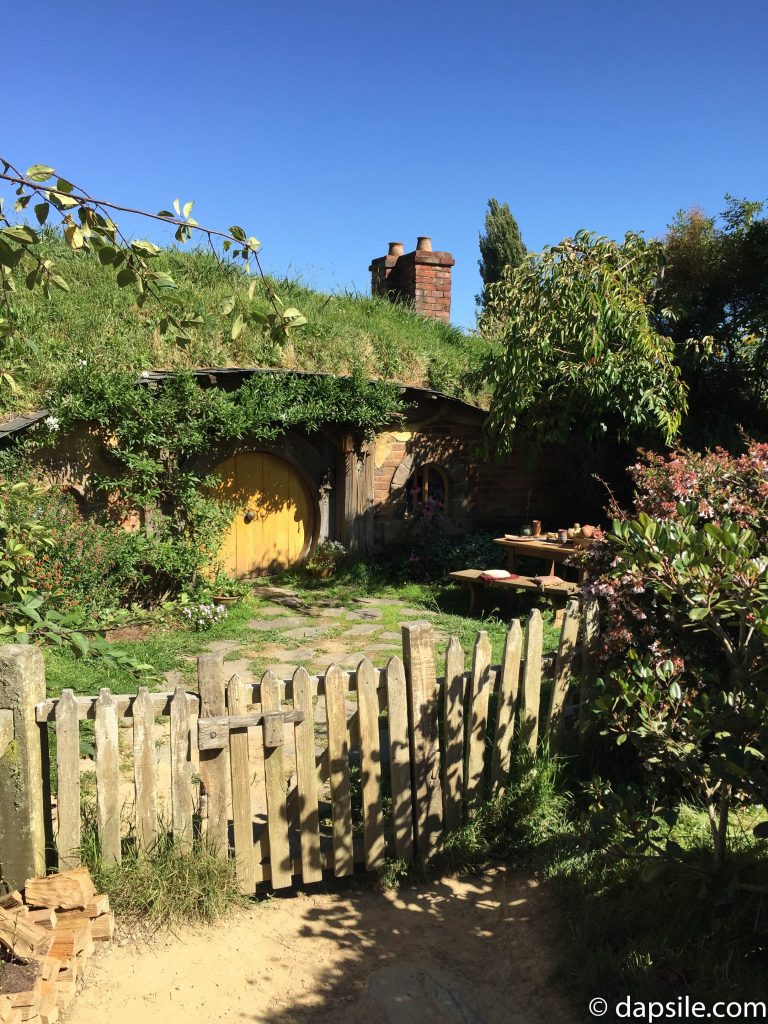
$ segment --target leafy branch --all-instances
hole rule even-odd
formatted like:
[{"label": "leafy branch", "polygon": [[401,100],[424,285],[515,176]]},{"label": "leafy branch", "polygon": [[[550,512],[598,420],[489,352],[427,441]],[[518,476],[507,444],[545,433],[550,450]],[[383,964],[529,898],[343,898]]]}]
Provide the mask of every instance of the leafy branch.
[{"label": "leafy branch", "polygon": [[[69,290],[69,283],[50,259],[43,258],[37,250],[43,237],[40,229],[50,225],[52,215],[58,215],[58,226],[70,251],[95,254],[101,266],[115,273],[118,287],[135,287],[140,308],[150,299],[160,307],[159,333],[172,336],[177,344],[185,347],[191,340],[190,331],[203,321],[199,311],[185,306],[172,275],[152,265],[163,249],[146,239],[129,239],[112,216],[115,212],[175,226],[174,239],[181,245],[201,236],[221,262],[217,245],[234,261],[248,283],[246,298],[235,290],[219,312],[228,319],[231,338],[236,339],[248,321],[256,324],[278,343],[286,340],[291,330],[307,322],[296,308],[285,308],[264,272],[259,256],[261,243],[236,224],[225,231],[202,225],[191,216],[193,202],[174,200],[173,209],[154,213],[90,195],[87,190],[56,174],[53,168],[39,163],[22,172],[8,160],[0,156],[0,179],[15,187],[14,213],[23,215],[31,205],[37,224],[37,229],[25,221],[11,221],[0,198],[0,299],[4,311],[0,319],[0,342],[5,342],[4,366],[0,367],[0,381],[18,391],[15,375],[19,367],[9,363],[23,345],[16,335],[16,316],[13,299],[17,279],[22,273],[27,289],[41,288],[47,299],[52,289]],[[273,308],[268,314],[254,312],[249,306],[260,280]]]}]

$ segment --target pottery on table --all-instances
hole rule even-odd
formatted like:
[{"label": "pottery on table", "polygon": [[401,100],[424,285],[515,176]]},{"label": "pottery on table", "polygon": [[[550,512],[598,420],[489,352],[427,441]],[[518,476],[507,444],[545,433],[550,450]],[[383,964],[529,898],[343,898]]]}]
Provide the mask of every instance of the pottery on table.
[{"label": "pottery on table", "polygon": [[595,527],[591,525],[586,524],[581,527],[581,534],[584,538],[591,539],[594,535]]}]

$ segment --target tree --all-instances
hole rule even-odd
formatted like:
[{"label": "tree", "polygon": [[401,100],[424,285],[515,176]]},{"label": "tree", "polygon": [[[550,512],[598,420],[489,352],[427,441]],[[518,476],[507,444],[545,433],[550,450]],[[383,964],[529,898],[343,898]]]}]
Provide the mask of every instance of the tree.
[{"label": "tree", "polygon": [[[710,217],[697,209],[678,213],[664,238],[666,270],[655,302],[657,328],[674,340],[682,370],[690,391],[690,414],[683,429],[687,440],[698,446],[713,443],[740,444],[736,429],[739,424],[752,433],[768,434],[768,219],[762,215],[764,204],[726,196],[728,206],[719,217]],[[696,349],[687,343],[692,337],[701,343]]]},{"label": "tree", "polygon": [[518,224],[507,203],[500,204],[494,197],[488,200],[488,207],[485,217],[485,233],[479,236],[479,243],[481,258],[478,262],[484,287],[481,293],[476,298],[478,305],[484,310],[488,300],[488,287],[501,278],[505,266],[518,267],[525,258],[527,250],[523,242]]},{"label": "tree", "polygon": [[[256,321],[277,340],[284,339],[292,328],[307,322],[297,309],[286,309],[264,274],[259,259],[260,242],[236,224],[225,232],[200,225],[191,215],[194,203],[174,200],[173,209],[152,213],[91,196],[85,189],[58,175],[52,167],[37,163],[23,172],[0,156],[0,180],[14,187],[13,220],[0,198],[0,381],[13,391],[19,392],[18,376],[23,367],[23,352],[27,343],[19,326],[13,299],[17,279],[22,275],[27,289],[41,289],[47,298],[53,289],[69,290],[65,277],[41,249],[45,230],[58,216],[58,226],[70,250],[95,254],[106,273],[115,273],[118,286],[135,288],[137,305],[143,306],[151,300],[157,308],[156,326],[162,335],[171,335],[183,347],[190,339],[190,333],[201,320],[199,310],[187,308],[177,295],[174,278],[152,266],[162,250],[149,240],[129,238],[113,218],[116,212],[174,226],[176,242],[183,244],[194,238],[202,238],[222,263],[244,272],[232,274],[233,293],[219,313],[226,318],[233,339],[237,337],[246,323]],[[265,316],[251,306],[258,277],[251,278],[254,267],[271,300],[273,312]],[[35,228],[25,220],[30,207],[34,214]]]},{"label": "tree", "polygon": [[494,389],[488,425],[497,451],[509,451],[514,431],[524,432],[528,443],[565,442],[575,435],[625,440],[640,432],[654,432],[669,444],[675,437],[686,409],[686,390],[672,340],[654,329],[648,297],[655,293],[663,267],[663,247],[630,232],[620,243],[582,231],[575,236],[526,259],[519,267],[505,267],[500,281],[489,287],[489,302],[479,326],[497,345],[487,368]]}]

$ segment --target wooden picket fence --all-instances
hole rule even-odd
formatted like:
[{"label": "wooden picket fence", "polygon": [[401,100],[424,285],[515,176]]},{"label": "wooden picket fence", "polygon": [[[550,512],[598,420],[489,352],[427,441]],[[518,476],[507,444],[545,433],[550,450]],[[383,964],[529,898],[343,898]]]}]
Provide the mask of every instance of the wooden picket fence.
[{"label": "wooden picket fence", "polygon": [[[222,655],[209,653],[198,658],[198,694],[178,687],[171,693],[155,693],[141,687],[136,695],[117,695],[104,688],[95,696],[75,696],[71,690],[36,704],[35,716],[41,730],[55,729],[56,796],[45,802],[49,829],[62,867],[78,864],[82,842],[80,724],[93,719],[96,825],[102,857],[119,863],[127,841],[149,851],[164,831],[183,849],[201,835],[220,856],[234,856],[242,890],[251,893],[263,884],[274,889],[320,881],[325,870],[338,877],[351,875],[357,862],[374,871],[391,855],[406,861],[429,854],[444,833],[464,823],[487,798],[504,791],[516,743],[536,753],[543,741],[555,752],[562,742],[565,704],[576,654],[580,622],[579,602],[572,600],[566,609],[557,653],[542,657],[542,616],[534,609],[524,629],[516,619],[507,631],[501,665],[491,665],[491,646],[486,632],[479,633],[467,668],[465,654],[455,637],[448,642],[443,677],[437,677],[433,628],[428,622],[403,626],[403,656],[378,669],[365,659],[352,673],[333,665],[317,677],[298,667],[289,680],[266,672],[258,682],[246,684],[236,675],[227,681]],[[163,795],[158,785],[158,732],[167,736],[169,783]],[[128,742],[120,743],[120,725],[133,727]],[[542,680],[548,681],[546,705],[542,707]]]}]

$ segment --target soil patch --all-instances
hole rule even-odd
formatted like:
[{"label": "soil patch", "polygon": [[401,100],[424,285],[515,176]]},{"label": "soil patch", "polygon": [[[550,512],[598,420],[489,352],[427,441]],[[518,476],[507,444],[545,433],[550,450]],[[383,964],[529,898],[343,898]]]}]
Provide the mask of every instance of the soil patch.
[{"label": "soil patch", "polygon": [[168,936],[142,948],[129,944],[93,961],[89,978],[67,1024],[134,1024],[137,1019],[156,1016],[166,1024],[207,1024],[212,1020],[253,1022],[257,1024],[498,1024],[573,1024],[576,1015],[552,982],[558,963],[558,916],[545,890],[530,880],[499,871],[482,878],[450,879],[405,890],[399,895],[378,893],[371,879],[356,880],[340,891],[275,897],[255,905],[215,927]]}]

